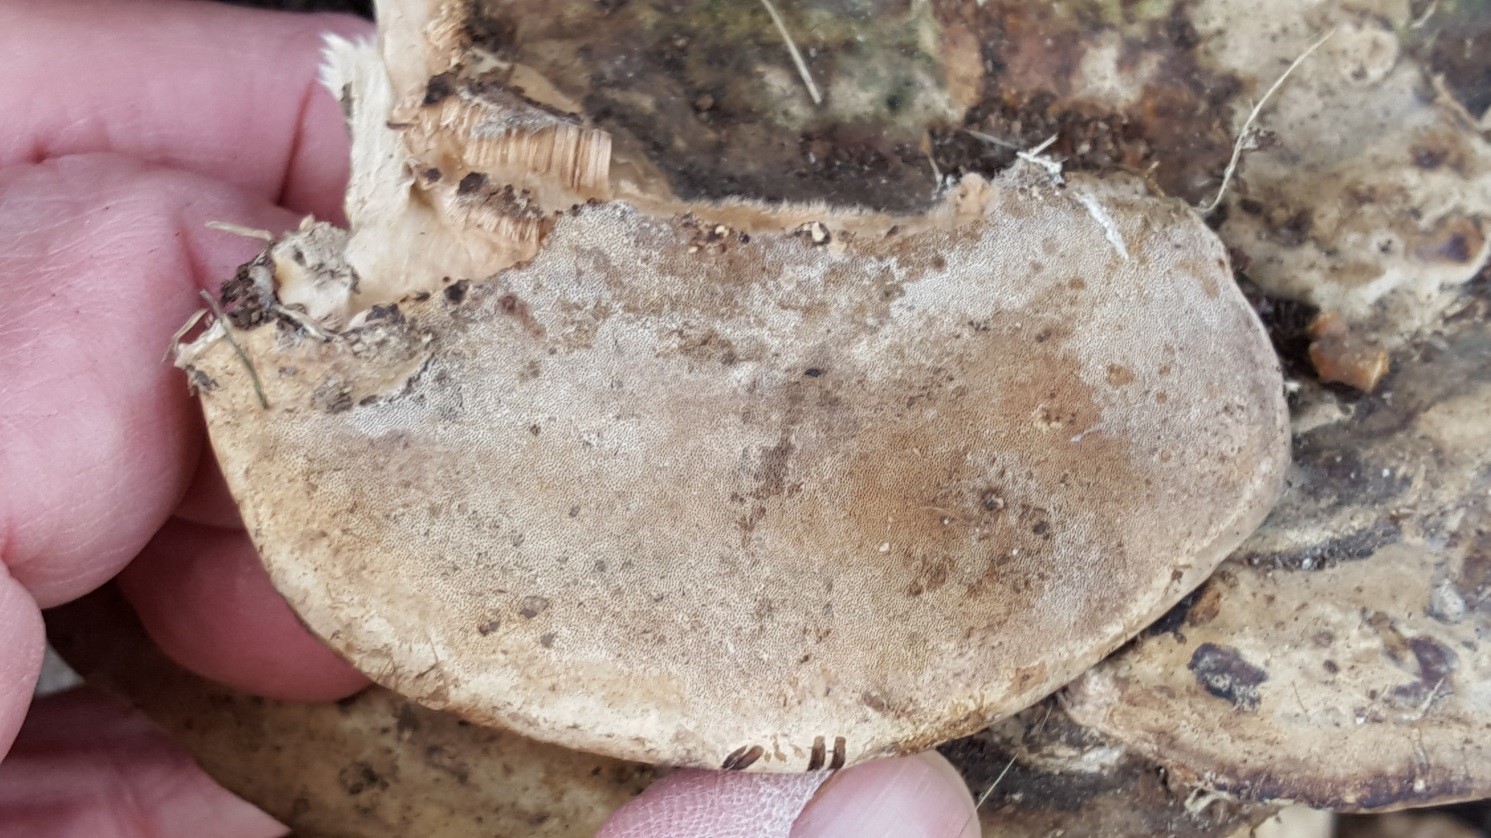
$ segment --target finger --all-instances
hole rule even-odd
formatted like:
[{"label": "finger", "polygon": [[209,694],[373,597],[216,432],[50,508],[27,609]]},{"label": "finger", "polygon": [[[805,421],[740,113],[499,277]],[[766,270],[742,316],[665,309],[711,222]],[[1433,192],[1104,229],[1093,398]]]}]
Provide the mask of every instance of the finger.
[{"label": "finger", "polygon": [[90,0],[42,3],[12,0],[0,3],[0,114],[0,167],[74,154],[113,152],[227,181],[266,201],[336,221],[348,166],[347,142],[338,103],[317,81],[323,33],[355,37],[371,34],[371,23],[347,16],[272,13],[213,3],[153,0],[131,3]]},{"label": "finger", "polygon": [[193,523],[227,529],[243,529],[238,507],[227,487],[216,458],[205,453],[198,460],[197,469],[191,480],[184,497],[174,512],[174,517]]},{"label": "finger", "polygon": [[828,771],[799,774],[752,774],[695,770],[682,770],[661,779],[616,812],[599,831],[596,838],[777,838],[786,838],[796,817],[829,775]]},{"label": "finger", "polygon": [[44,646],[44,630],[40,613],[29,593],[0,566],[0,760],[4,757],[22,723],[40,670]]},{"label": "finger", "polygon": [[304,629],[275,590],[244,533],[171,520],[119,577],[120,588],[133,605],[147,633],[174,661],[211,679],[251,693],[284,700],[306,701],[339,699],[369,685],[367,679],[327,649]]},{"label": "finger", "polygon": [[0,838],[29,838],[48,835],[57,838],[133,838],[139,836],[211,835],[226,838],[268,838],[285,834],[286,830],[267,815],[213,783],[189,757],[148,722],[101,697],[82,689],[38,700],[9,757],[0,766]]},{"label": "finger", "polygon": [[873,761],[830,775],[826,772],[786,775],[747,774],[688,770],[669,775],[617,811],[602,829],[597,838],[703,838],[707,836],[752,836],[793,838],[976,838],[980,833],[971,796],[957,771],[936,753]]},{"label": "finger", "polygon": [[7,301],[0,309],[0,516],[0,558],[43,608],[72,599],[114,575],[167,519],[195,470],[202,439],[200,420],[181,375],[163,359],[173,333],[201,303],[197,288],[216,285],[263,244],[207,229],[207,220],[222,220],[281,231],[297,217],[239,190],[198,176],[150,167],[116,155],[89,155],[0,170],[0,279]]},{"label": "finger", "polygon": [[979,838],[981,831],[970,792],[958,772],[941,756],[933,752],[910,757],[873,761],[845,770],[834,777],[805,808],[790,832],[791,838],[840,838],[845,835],[860,838]]}]

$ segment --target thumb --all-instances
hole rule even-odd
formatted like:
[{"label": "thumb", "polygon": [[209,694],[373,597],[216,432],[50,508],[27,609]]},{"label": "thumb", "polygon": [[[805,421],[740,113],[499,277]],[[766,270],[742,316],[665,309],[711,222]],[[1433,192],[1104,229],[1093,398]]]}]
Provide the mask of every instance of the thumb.
[{"label": "thumb", "polygon": [[833,774],[824,771],[805,774],[749,774],[686,770],[669,775],[617,811],[599,832],[597,838],[871,838],[978,838],[979,827],[970,793],[955,769],[938,754],[928,753],[917,756],[873,761]]}]

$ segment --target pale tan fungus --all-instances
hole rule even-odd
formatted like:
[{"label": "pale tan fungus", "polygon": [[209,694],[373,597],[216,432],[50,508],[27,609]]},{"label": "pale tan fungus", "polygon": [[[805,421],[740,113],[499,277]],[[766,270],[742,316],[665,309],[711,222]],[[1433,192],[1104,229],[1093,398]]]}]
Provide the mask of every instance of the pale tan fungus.
[{"label": "pale tan fungus", "polygon": [[609,814],[645,788],[655,776],[653,768],[546,745],[500,730],[476,727],[375,687],[333,704],[280,701],[241,693],[188,672],[169,660],[148,638],[115,588],[111,586],[47,613],[49,639],[92,688],[116,697],[136,708],[192,754],[203,770],[226,789],[247,799],[293,830],[297,838],[590,838]]},{"label": "pale tan fungus", "polygon": [[[250,266],[228,294],[243,303],[178,355],[200,390],[218,459],[273,581],[312,630],[381,684],[429,706],[575,748],[647,762],[774,771],[829,768],[932,746],[1027,706],[1098,661],[1201,582],[1273,505],[1287,461],[1287,426],[1278,364],[1214,234],[1182,203],[1152,197],[1136,179],[1062,178],[1040,165],[1023,164],[992,181],[967,176],[930,212],[910,218],[813,206],[685,205],[636,183],[610,186],[627,200],[589,201],[576,185],[607,183],[596,162],[605,142],[549,110],[537,134],[519,106],[512,137],[567,136],[553,195],[512,169],[422,176],[434,156],[472,166],[471,140],[430,132],[419,113],[446,113],[442,98],[427,102],[430,80],[468,56],[436,61],[449,9],[402,7],[383,17],[387,74],[374,51],[337,45],[330,77],[345,91],[355,135],[349,235],[311,224]],[[461,84],[453,91],[503,124],[506,97]],[[354,276],[342,304],[325,304],[327,277]],[[315,240],[315,253],[286,265],[282,253]],[[261,402],[232,336],[262,380]],[[521,170],[528,152],[501,157]]]},{"label": "pale tan fungus", "polygon": [[[1491,302],[1484,287],[1471,288],[1436,328],[1417,337],[1374,395],[1299,428],[1287,492],[1276,510],[1190,601],[1135,644],[1082,676],[1065,694],[1073,718],[1164,764],[1171,776],[1255,800],[1289,799],[1341,811],[1379,811],[1486,797],[1491,791],[1491,502]],[[1332,391],[1311,382],[1296,397],[1303,405],[1339,400]]]}]

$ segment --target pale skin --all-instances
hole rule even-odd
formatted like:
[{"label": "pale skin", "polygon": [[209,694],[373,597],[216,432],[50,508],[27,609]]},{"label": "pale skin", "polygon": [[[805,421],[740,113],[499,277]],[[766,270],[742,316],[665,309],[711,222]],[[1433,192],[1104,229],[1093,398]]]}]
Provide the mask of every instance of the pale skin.
[{"label": "pale skin", "polygon": [[[116,577],[153,638],[180,664],[242,690],[280,699],[326,701],[350,695],[368,682],[303,630],[264,577],[206,448],[200,416],[181,374],[162,359],[173,332],[200,306],[199,289],[212,289],[262,245],[206,227],[211,220],[283,232],[306,214],[336,220],[346,175],[346,141],[337,104],[315,81],[322,34],[366,35],[369,24],[349,18],[256,12],[197,0],[0,0],[0,395],[0,757],[0,836],[253,836],[284,835],[284,827],[214,784],[148,723],[83,690],[31,702],[44,644],[40,609],[70,601]],[[820,788],[816,779],[688,772],[674,774],[612,818],[604,836],[768,835],[969,838],[979,833],[968,791],[942,758],[922,755],[848,769]]]}]

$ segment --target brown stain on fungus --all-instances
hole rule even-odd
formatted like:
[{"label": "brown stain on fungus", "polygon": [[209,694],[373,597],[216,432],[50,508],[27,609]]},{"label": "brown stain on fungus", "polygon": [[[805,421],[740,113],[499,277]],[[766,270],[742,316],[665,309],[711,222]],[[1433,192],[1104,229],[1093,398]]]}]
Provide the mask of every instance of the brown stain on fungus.
[{"label": "brown stain on fungus", "polygon": [[536,339],[543,340],[546,336],[546,328],[535,318],[530,306],[515,294],[508,293],[500,296],[497,303],[499,310],[505,315],[515,320],[527,334]]}]

